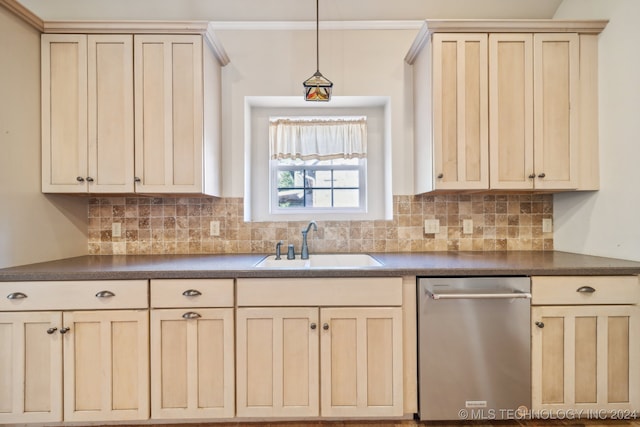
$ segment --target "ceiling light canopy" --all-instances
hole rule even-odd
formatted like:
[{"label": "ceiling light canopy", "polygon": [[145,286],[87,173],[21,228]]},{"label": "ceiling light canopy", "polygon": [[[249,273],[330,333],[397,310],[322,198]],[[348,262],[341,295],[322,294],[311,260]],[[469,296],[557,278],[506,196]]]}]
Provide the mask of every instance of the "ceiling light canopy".
[{"label": "ceiling light canopy", "polygon": [[321,74],[319,70],[319,0],[316,0],[316,62],[317,68],[315,73],[309,78],[303,82],[305,101],[330,101],[333,83]]}]

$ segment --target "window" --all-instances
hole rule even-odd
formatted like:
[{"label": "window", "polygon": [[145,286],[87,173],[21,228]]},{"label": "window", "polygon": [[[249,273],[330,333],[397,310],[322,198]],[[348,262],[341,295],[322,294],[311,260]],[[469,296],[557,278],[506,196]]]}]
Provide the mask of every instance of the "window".
[{"label": "window", "polygon": [[366,212],[366,149],[366,117],[278,117],[270,119],[270,199],[271,213],[319,212]]},{"label": "window", "polygon": [[319,210],[364,211],[366,206],[366,159],[298,160],[285,159],[287,160],[272,160],[272,212],[286,211],[288,213],[298,210]]},{"label": "window", "polygon": [[[391,106],[389,97],[362,97],[334,96],[330,103],[310,103],[298,96],[284,97],[245,97],[245,113],[244,146],[242,153],[244,157],[244,221],[257,222],[316,221],[348,221],[391,220],[393,213],[391,164],[392,158]],[[274,118],[299,119],[309,119],[328,118],[335,119],[355,118],[366,118],[366,149],[364,158],[354,155],[350,158],[343,155],[329,159],[297,158],[286,157],[292,150],[287,150],[278,158],[274,158],[270,138]],[[278,189],[297,190],[304,188],[304,171],[288,175],[299,188],[290,187],[291,183],[280,185],[276,177],[277,167],[287,168],[296,166],[299,170],[311,170],[312,166],[333,167],[335,181],[324,182],[323,187],[333,187],[334,202],[338,199],[338,204],[346,204],[335,196],[337,191],[357,186],[352,182],[354,173],[349,173],[350,177],[343,180],[337,172],[344,168],[352,168],[359,164],[358,184],[361,196],[359,208],[344,206],[321,208],[316,205],[312,207],[288,206],[279,207]],[[308,172],[306,177],[313,178],[313,172]],[[306,193],[307,200],[311,200],[312,194]],[[317,171],[314,184],[318,183]],[[312,189],[307,185],[307,191]]]}]

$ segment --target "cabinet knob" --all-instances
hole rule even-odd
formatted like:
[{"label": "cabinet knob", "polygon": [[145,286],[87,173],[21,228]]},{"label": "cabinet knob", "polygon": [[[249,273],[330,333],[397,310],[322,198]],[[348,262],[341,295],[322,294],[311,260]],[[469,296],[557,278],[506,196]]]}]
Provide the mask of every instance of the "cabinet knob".
[{"label": "cabinet knob", "polygon": [[441,173],[437,175],[438,180],[439,179],[442,179],[444,177],[443,173]]},{"label": "cabinet knob", "polygon": [[64,327],[60,329],[60,334],[64,334],[63,335],[67,333],[70,329],[69,327]]},{"label": "cabinet knob", "polygon": [[51,335],[52,334],[56,332],[58,330],[57,327],[52,327],[46,330],[47,334]]},{"label": "cabinet knob", "polygon": [[580,286],[576,291],[580,293],[593,293],[597,290],[596,289],[590,286]]},{"label": "cabinet knob", "polygon": [[326,330],[330,329],[329,328],[329,324],[328,323],[324,323],[323,325],[323,329]]},{"label": "cabinet knob", "polygon": [[115,295],[114,293],[108,290],[97,292],[95,296],[98,298],[107,298],[114,297]]},{"label": "cabinet knob", "polygon": [[535,324],[538,328],[544,328],[544,326],[545,326],[543,322],[539,321],[536,321]]},{"label": "cabinet knob", "polygon": [[538,178],[545,178],[546,176],[546,174],[544,173],[540,173],[538,176]]},{"label": "cabinet knob", "polygon": [[76,179],[77,181],[81,183],[85,181],[85,179],[83,177],[79,176]]},{"label": "cabinet knob", "polygon": [[87,177],[86,180],[88,182],[94,182],[94,179],[91,177]]},{"label": "cabinet knob", "polygon": [[13,293],[8,294],[6,298],[11,300],[18,299],[23,299],[27,298],[27,295],[21,292],[13,292]]},{"label": "cabinet knob", "polygon": [[191,319],[196,319],[201,318],[201,315],[199,313],[193,312],[187,312],[182,315],[183,318],[188,320]]},{"label": "cabinet knob", "polygon": [[310,329],[315,330],[317,327],[316,323],[311,323],[310,325]]},{"label": "cabinet knob", "polygon": [[531,179],[534,179],[536,175],[533,173],[528,176],[530,180]]},{"label": "cabinet knob", "polygon": [[185,290],[182,294],[183,296],[190,297],[200,296],[202,295],[200,291],[193,289],[187,289],[189,290]]},{"label": "cabinet knob", "polygon": [[137,177],[134,177],[134,181],[135,183],[139,183],[141,182],[141,178]]}]

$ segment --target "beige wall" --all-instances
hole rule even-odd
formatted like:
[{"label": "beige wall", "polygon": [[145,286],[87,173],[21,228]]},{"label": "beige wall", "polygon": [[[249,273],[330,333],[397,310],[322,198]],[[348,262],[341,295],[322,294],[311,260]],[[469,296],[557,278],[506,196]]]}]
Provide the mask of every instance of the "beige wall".
[{"label": "beige wall", "polygon": [[[228,197],[243,197],[245,96],[302,96],[302,83],[316,71],[315,31],[301,30],[217,30],[217,34],[232,61],[223,70],[223,196]],[[320,71],[334,83],[334,96],[390,96],[391,102],[392,151],[393,155],[392,173],[393,195],[413,194],[412,125],[412,91],[411,69],[404,61],[404,57],[417,33],[417,30],[320,30]]]},{"label": "beige wall", "polygon": [[40,38],[39,32],[17,18],[9,11],[0,7],[0,198],[0,267],[5,267],[78,255],[87,254],[87,199],[61,196],[45,196],[40,191]]},{"label": "beige wall", "polygon": [[640,27],[637,22],[640,17],[640,0],[564,0],[555,15],[556,19],[610,19],[609,24],[599,38],[599,128],[601,179],[601,189],[597,192],[581,194],[579,193],[554,195],[555,249],[594,255],[614,257],[640,261],[640,119],[640,57],[638,53],[640,38]]}]

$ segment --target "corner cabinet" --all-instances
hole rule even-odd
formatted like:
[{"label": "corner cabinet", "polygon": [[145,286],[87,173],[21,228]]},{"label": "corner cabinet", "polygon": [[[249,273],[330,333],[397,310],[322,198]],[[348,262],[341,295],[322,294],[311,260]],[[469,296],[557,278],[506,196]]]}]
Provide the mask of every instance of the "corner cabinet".
[{"label": "corner cabinet", "polygon": [[[127,34],[76,34],[73,24],[55,30],[66,34],[42,34],[42,191],[56,193],[173,193],[221,195],[221,67],[229,61],[207,24],[195,23],[175,34],[163,35],[162,24],[140,23],[128,30],[126,23],[115,28],[106,25],[88,23],[78,26],[78,31],[131,32]],[[165,32],[176,32],[174,28],[164,28]],[[159,34],[136,34],[154,32]]]},{"label": "corner cabinet", "polygon": [[402,278],[373,278],[315,279],[237,279],[237,417],[394,417],[403,415],[403,393]]},{"label": "corner cabinet", "polygon": [[597,34],[603,30],[608,21],[484,21],[428,20],[405,58],[414,70],[415,170],[415,192],[479,190],[533,190],[554,191],[598,189],[597,94]]},{"label": "corner cabinet", "polygon": [[640,300],[640,283],[637,276],[582,276],[578,277],[532,277],[532,409],[552,414],[575,410],[593,411],[600,418],[607,416],[626,419],[623,414],[630,415],[640,410],[640,370],[636,362],[640,356],[640,309],[637,304]]}]

